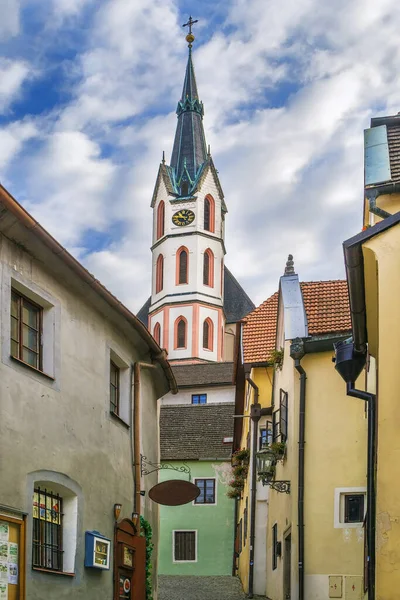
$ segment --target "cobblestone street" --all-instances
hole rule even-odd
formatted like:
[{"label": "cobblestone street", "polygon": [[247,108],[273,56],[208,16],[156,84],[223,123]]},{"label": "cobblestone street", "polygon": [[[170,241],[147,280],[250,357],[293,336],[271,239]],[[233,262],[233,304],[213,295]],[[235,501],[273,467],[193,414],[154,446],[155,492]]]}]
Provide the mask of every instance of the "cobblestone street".
[{"label": "cobblestone street", "polygon": [[209,576],[165,576],[159,576],[159,600],[242,600],[246,598],[243,592],[239,579],[231,576],[217,576],[213,577]]}]

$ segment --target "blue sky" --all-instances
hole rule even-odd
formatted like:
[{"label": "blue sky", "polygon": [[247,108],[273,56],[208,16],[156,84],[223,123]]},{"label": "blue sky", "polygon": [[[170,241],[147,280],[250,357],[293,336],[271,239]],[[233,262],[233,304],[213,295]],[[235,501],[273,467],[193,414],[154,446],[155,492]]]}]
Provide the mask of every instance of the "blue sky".
[{"label": "blue sky", "polygon": [[331,279],[344,277],[341,242],[361,229],[363,198],[363,132],[373,115],[398,113],[400,105],[398,30],[400,25],[400,11],[396,0],[338,0],[323,4],[315,0],[205,0],[201,2],[166,0],[5,0],[0,27],[0,181],[25,207],[99,279],[135,312],[150,292],[151,197],[163,149],[169,161],[176,124],[175,108],[182,86],[187,53],[183,24],[191,14],[200,21],[195,27],[194,61],[200,96],[205,106],[204,129],[219,173],[228,209],[226,235],[227,263],[256,304],[275,291],[288,253],[294,253],[296,269],[302,280]]}]

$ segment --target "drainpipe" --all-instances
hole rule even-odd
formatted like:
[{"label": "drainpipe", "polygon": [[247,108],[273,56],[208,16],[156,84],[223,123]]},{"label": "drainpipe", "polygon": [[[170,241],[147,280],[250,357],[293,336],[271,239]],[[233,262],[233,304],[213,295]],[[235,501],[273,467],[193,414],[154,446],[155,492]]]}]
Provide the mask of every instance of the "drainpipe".
[{"label": "drainpipe", "polygon": [[251,478],[250,516],[250,540],[249,563],[249,581],[248,598],[253,598],[254,592],[254,577],[255,537],[256,488],[257,472],[256,456],[257,450],[257,426],[261,416],[261,407],[258,401],[259,397],[259,388],[250,377],[249,370],[245,371],[246,380],[253,389],[254,391],[254,402],[251,407],[252,435],[252,444],[251,457],[252,461]]},{"label": "drainpipe", "polygon": [[303,340],[299,338],[292,341],[290,348],[290,355],[294,360],[294,366],[300,375],[299,421],[298,475],[298,566],[299,600],[304,600],[304,575],[305,571],[304,564],[304,481],[305,459],[305,417],[306,395],[306,373],[300,362],[305,354]]},{"label": "drainpipe", "polygon": [[347,382],[346,386],[347,390],[347,395],[358,398],[367,402],[368,429],[367,466],[367,508],[366,521],[367,533],[368,555],[368,600],[375,600],[375,573],[376,551],[375,545],[376,513],[375,467],[376,447],[376,395],[372,393],[355,389],[355,382]]},{"label": "drainpipe", "polygon": [[140,419],[141,409],[140,400],[141,396],[140,392],[141,386],[141,368],[156,368],[156,365],[144,362],[135,362],[133,366],[134,375],[133,390],[132,417],[132,425],[131,429],[133,433],[133,441],[131,437],[131,446],[133,449],[134,471],[134,478],[135,486],[134,493],[133,512],[137,513],[140,518],[141,510],[140,494],[141,488],[141,440]]},{"label": "drainpipe", "polygon": [[380,208],[376,205],[376,201],[378,196],[384,193],[393,193],[394,189],[391,188],[387,191],[380,190],[376,189],[370,189],[366,191],[366,196],[369,203],[369,211],[383,219],[392,216],[392,214]]}]

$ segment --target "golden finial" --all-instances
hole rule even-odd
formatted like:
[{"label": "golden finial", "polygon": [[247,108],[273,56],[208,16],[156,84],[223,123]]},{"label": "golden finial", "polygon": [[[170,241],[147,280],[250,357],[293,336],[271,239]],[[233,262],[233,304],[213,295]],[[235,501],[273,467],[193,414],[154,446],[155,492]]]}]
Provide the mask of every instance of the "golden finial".
[{"label": "golden finial", "polygon": [[198,22],[198,20],[193,20],[191,15],[187,23],[182,26],[185,27],[189,27],[189,31],[185,39],[188,43],[189,50],[190,49],[192,48],[193,41],[195,40],[195,36],[192,33],[192,25]]}]

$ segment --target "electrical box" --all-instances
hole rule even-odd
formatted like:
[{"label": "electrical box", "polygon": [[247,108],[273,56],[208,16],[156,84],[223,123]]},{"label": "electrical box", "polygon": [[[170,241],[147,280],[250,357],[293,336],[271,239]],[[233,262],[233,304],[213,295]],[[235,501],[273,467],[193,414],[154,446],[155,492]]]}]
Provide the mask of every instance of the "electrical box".
[{"label": "electrical box", "polygon": [[345,600],[361,600],[362,596],[362,577],[358,576],[345,576]]},{"label": "electrical box", "polygon": [[110,558],[111,540],[107,538],[97,531],[85,531],[85,567],[95,568],[99,569],[108,570],[110,569]]},{"label": "electrical box", "polygon": [[342,598],[342,583],[343,579],[342,576],[329,576],[329,598]]}]

